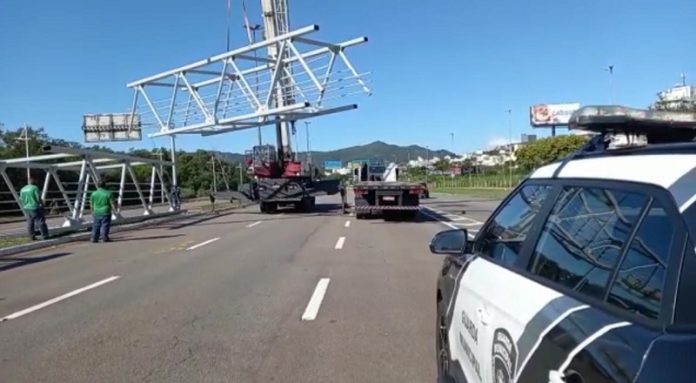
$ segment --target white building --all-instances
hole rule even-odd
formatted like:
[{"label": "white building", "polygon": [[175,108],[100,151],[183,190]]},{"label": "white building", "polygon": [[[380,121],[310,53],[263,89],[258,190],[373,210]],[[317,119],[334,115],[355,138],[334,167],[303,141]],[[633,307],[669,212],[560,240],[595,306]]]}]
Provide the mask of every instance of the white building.
[{"label": "white building", "polygon": [[696,87],[687,85],[685,84],[675,86],[662,92],[658,93],[658,98],[655,106],[658,106],[663,109],[676,109],[686,107],[692,107],[696,106]]}]

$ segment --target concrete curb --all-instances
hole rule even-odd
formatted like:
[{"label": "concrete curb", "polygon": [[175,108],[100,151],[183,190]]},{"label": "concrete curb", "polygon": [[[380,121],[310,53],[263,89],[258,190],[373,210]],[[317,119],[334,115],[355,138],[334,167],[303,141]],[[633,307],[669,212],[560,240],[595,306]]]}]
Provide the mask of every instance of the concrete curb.
[{"label": "concrete curb", "polygon": [[[39,241],[3,248],[0,249],[0,257],[3,257],[20,253],[61,245],[67,243],[84,240],[88,240],[91,236],[91,232],[79,232],[89,229],[85,227],[77,229],[77,233],[43,241]],[[113,226],[111,232],[115,233],[142,228],[150,226],[164,223],[191,216],[183,214],[187,211],[179,211],[181,212],[163,213],[167,215],[149,219],[141,217],[135,217],[128,222],[124,220],[117,225]]]}]

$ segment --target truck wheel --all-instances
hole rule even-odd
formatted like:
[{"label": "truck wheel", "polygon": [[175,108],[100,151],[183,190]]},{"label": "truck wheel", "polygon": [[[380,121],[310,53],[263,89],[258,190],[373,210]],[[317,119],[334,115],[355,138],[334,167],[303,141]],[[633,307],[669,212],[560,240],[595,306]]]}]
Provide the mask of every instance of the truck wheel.
[{"label": "truck wheel", "polygon": [[269,203],[268,206],[268,212],[269,214],[273,214],[277,213],[278,208],[278,204],[276,203]]},{"label": "truck wheel", "polygon": [[300,210],[304,212],[310,212],[312,211],[315,204],[315,198],[313,197],[304,197],[300,203],[299,206]]},{"label": "truck wheel", "polygon": [[261,213],[266,214],[272,214],[276,212],[278,207],[277,203],[264,202],[260,202],[260,209]]},{"label": "truck wheel", "polygon": [[356,213],[356,219],[361,220],[365,219],[367,218],[367,214],[365,213]]},{"label": "truck wheel", "polygon": [[404,211],[402,212],[402,216],[403,220],[406,220],[411,221],[415,219],[417,215],[418,212],[414,210],[410,211]]}]

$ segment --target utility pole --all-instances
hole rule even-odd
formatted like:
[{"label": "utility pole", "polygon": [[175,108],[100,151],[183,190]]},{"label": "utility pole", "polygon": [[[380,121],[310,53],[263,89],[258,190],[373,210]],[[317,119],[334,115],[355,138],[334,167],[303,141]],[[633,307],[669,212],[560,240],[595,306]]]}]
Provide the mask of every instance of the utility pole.
[{"label": "utility pole", "polygon": [[243,166],[241,161],[239,164],[239,181],[237,189],[237,191],[240,191],[243,183]]},{"label": "utility pole", "polygon": [[158,153],[159,165],[160,181],[161,203],[164,203],[165,199],[164,187],[163,178],[164,176],[162,160],[163,162],[163,152],[162,147],[160,147]]},{"label": "utility pole", "polygon": [[216,193],[217,191],[217,179],[216,172],[215,155],[211,156],[212,165],[213,179],[212,190],[213,188],[213,193]]},{"label": "utility pole", "polygon": [[[27,166],[28,166],[29,162],[29,141],[28,130],[28,126],[25,122],[24,127],[24,131],[25,150],[26,160]],[[27,178],[27,184],[29,183],[31,176],[30,168],[28,167],[27,167],[26,172]]]}]

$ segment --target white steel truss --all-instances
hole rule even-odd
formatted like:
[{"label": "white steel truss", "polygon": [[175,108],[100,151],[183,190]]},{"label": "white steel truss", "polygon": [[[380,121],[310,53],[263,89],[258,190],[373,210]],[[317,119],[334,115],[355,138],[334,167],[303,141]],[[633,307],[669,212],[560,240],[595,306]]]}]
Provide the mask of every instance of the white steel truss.
[{"label": "white steel truss", "polygon": [[[17,205],[21,206],[18,190],[13,184],[7,173],[7,169],[12,168],[41,169],[45,174],[41,198],[45,200],[51,181],[55,182],[69,212],[62,227],[75,227],[82,224],[85,206],[87,202],[88,190],[90,183],[96,186],[101,178],[101,173],[111,169],[121,169],[121,175],[114,218],[119,220],[124,197],[126,178],[130,178],[134,186],[143,209],[143,215],[152,215],[155,192],[155,187],[158,181],[161,189],[169,202],[171,212],[176,209],[170,198],[170,193],[166,186],[163,172],[164,166],[174,166],[171,162],[91,150],[52,146],[44,146],[43,151],[48,154],[27,157],[8,159],[0,159],[0,178],[5,182]],[[58,171],[71,171],[78,172],[79,178],[75,197],[71,199],[60,178]],[[147,166],[151,168],[149,196],[144,193],[133,170],[134,166]],[[48,161],[58,159],[74,159],[73,161],[56,163]]]},{"label": "white steel truss", "polygon": [[[129,83],[128,87],[134,90],[131,115],[139,114],[144,125],[153,125],[159,129],[151,137],[182,134],[197,134],[210,135],[274,124],[279,121],[295,121],[355,109],[356,104],[341,104],[336,101],[357,94],[371,94],[366,78],[369,73],[359,73],[351,63],[345,53],[346,49],[366,42],[368,38],[362,37],[335,44],[323,42],[304,37],[320,29],[315,24],[291,32]],[[278,52],[270,56],[267,51]]]}]

